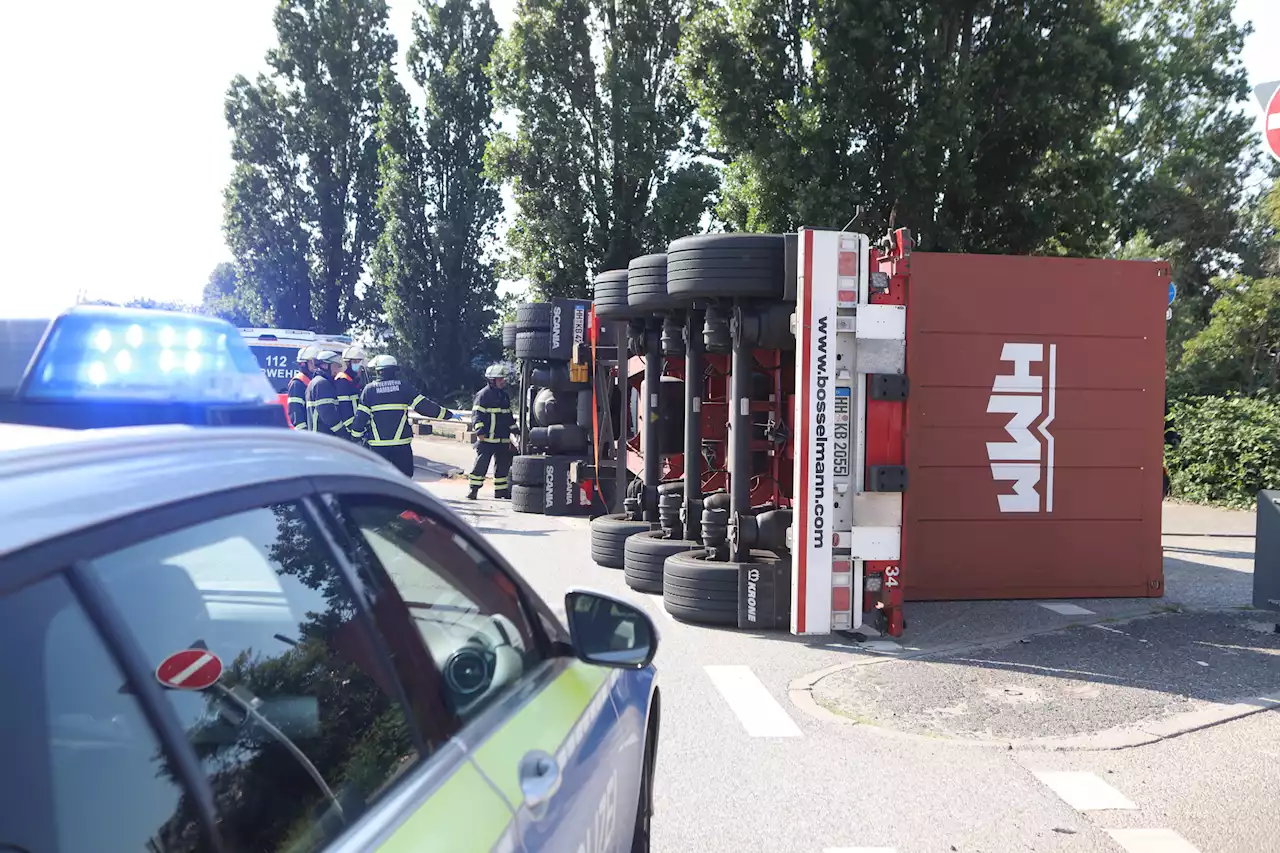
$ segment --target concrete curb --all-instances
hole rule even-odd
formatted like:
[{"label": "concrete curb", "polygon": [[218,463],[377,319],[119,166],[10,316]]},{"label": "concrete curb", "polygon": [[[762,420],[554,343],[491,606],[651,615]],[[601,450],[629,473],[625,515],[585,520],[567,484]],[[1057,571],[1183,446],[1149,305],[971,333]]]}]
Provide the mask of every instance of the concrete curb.
[{"label": "concrete curb", "polygon": [[[938,734],[923,734],[892,729],[874,722],[855,719],[826,708],[817,701],[812,692],[819,682],[838,672],[895,661],[921,659],[1002,646],[1024,638],[1063,631],[1071,627],[1122,621],[1126,622],[1161,615],[1164,611],[1154,610],[1117,620],[1113,618],[1084,621],[1049,629],[989,639],[980,642],[947,646],[893,655],[877,654],[874,658],[838,663],[795,678],[788,686],[788,697],[797,709],[816,719],[848,726],[857,726],[881,735],[924,743],[1011,750],[1066,751],[1111,751],[1152,744],[1269,710],[1280,710],[1280,690],[1254,697],[1244,697],[1228,704],[1217,704],[1134,725],[1072,736],[1022,739],[967,739]],[[1203,608],[1203,611],[1228,610],[1236,608]]]}]

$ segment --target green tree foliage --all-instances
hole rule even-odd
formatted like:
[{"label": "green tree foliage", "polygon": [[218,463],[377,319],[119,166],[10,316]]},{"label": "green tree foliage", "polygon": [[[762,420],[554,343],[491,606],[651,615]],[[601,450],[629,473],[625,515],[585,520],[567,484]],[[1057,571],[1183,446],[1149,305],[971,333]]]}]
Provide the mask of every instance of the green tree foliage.
[{"label": "green tree foliage", "polygon": [[711,128],[710,145],[728,164],[719,215],[732,229],[785,230],[804,224],[841,227],[863,206],[862,229],[874,232],[894,223],[915,228],[922,248],[1026,253],[1054,241],[1065,251],[1087,248],[1106,212],[1109,171],[1094,153],[1094,134],[1109,119],[1109,104],[1130,85],[1130,52],[1095,3],[1087,0],[980,0],[962,4],[868,0],[727,0],[704,10],[689,29],[680,55],[685,83]]},{"label": "green tree foliage", "polygon": [[1280,484],[1280,403],[1272,396],[1253,397],[1192,397],[1173,403],[1169,418],[1181,440],[1166,452],[1174,494],[1190,500],[1246,508],[1255,505],[1257,491]]},{"label": "green tree foliage", "polygon": [[485,158],[494,176],[512,183],[518,214],[507,238],[514,253],[507,275],[527,280],[545,296],[587,296],[590,273],[624,266],[634,256],[663,249],[672,238],[697,231],[719,181],[713,167],[694,158],[701,152],[701,138],[692,122],[692,107],[679,83],[675,60],[682,29],[692,7],[691,0],[520,0],[514,24],[495,52],[493,68],[497,106],[515,114],[515,131],[496,135]]},{"label": "green tree foliage", "polygon": [[256,302],[256,312],[275,325],[335,332],[344,330],[365,313],[357,291],[378,227],[375,208],[377,145],[372,131],[378,108],[377,70],[393,60],[397,44],[388,29],[386,0],[280,0],[273,17],[280,44],[266,54],[271,71],[252,82],[240,75],[233,80],[226,101],[226,118],[233,132],[233,175],[226,190],[224,229],[243,286]]},{"label": "green tree foliage", "polygon": [[1252,396],[1264,391],[1280,392],[1280,278],[1252,280],[1236,277],[1215,282],[1215,287],[1224,294],[1212,306],[1210,323],[1182,345],[1181,356],[1169,378],[1170,396],[1237,393]]},{"label": "green tree foliage", "polygon": [[373,257],[373,274],[394,339],[394,349],[427,392],[444,396],[477,382],[472,361],[483,352],[496,298],[494,270],[486,257],[501,209],[499,191],[484,172],[483,155],[492,130],[490,82],[486,71],[499,30],[487,0],[428,0],[414,20],[415,39],[408,55],[409,72],[425,92],[425,109],[420,119],[405,90],[388,69],[380,80],[383,103],[377,130],[380,146],[378,208],[385,222]]},{"label": "green tree foliage", "polygon": [[211,274],[203,290],[200,312],[225,319],[240,327],[249,327],[255,325],[255,320],[261,318],[254,312],[261,309],[246,296],[250,296],[240,286],[234,265],[227,262],[217,264]]},{"label": "green tree foliage", "polygon": [[1143,229],[1157,243],[1177,246],[1170,258],[1179,287],[1179,303],[1169,333],[1174,349],[1208,321],[1210,307],[1219,294],[1213,279],[1229,267],[1231,257],[1245,253],[1244,234],[1240,217],[1247,175],[1258,164],[1253,115],[1242,107],[1250,98],[1247,76],[1239,55],[1250,27],[1237,25],[1231,16],[1236,0],[1108,0],[1109,15],[1124,28],[1126,39],[1137,52],[1139,72],[1132,89],[1118,101],[1113,126],[1101,138],[1102,146],[1116,157],[1116,233],[1121,242]]},{"label": "green tree foliage", "polygon": [[1280,275],[1280,163],[1272,162],[1270,182],[1254,192],[1246,205],[1242,215],[1244,233],[1241,254],[1240,274],[1247,277],[1256,278]]},{"label": "green tree foliage", "polygon": [[372,275],[380,296],[396,355],[411,377],[420,382],[432,373],[431,350],[436,328],[429,283],[434,277],[425,175],[426,152],[420,133],[417,111],[392,71],[386,67],[380,77],[381,109],[378,123],[380,188],[377,203],[384,225],[372,258]]}]

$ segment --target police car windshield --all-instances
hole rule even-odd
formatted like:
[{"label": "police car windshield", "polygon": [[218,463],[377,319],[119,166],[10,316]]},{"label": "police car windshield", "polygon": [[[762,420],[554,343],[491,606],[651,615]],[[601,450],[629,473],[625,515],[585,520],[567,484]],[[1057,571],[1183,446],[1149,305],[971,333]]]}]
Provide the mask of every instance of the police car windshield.
[{"label": "police car windshield", "polygon": [[212,318],[155,311],[97,310],[78,308],[55,320],[21,386],[21,396],[31,400],[104,399],[183,400],[194,402],[244,402],[269,400],[273,395],[251,352],[231,325]]}]

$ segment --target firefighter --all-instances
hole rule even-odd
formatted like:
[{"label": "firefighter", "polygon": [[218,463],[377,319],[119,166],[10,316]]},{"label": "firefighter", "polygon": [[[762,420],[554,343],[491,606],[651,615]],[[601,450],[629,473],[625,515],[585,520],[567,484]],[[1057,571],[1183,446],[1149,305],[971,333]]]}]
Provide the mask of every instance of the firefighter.
[{"label": "firefighter", "polygon": [[306,396],[307,390],[314,374],[314,358],[317,352],[316,347],[309,345],[299,349],[296,357],[297,371],[288,384],[286,392],[287,402],[287,414],[290,425],[297,430],[308,430]]},{"label": "firefighter", "polygon": [[342,353],[343,369],[333,378],[338,404],[338,415],[345,428],[349,431],[354,421],[356,408],[362,388],[361,373],[366,356],[365,350],[359,344],[353,344],[345,349]]},{"label": "firefighter", "polygon": [[420,394],[409,382],[398,376],[399,365],[394,357],[384,354],[373,357],[368,364],[375,378],[361,391],[351,432],[354,438],[363,440],[369,448],[390,462],[408,477],[412,478],[414,471],[412,448],[412,427],[407,414],[412,410],[430,419],[447,420],[453,416],[448,409]]},{"label": "firefighter", "polygon": [[308,427],[311,431],[343,437],[348,437],[348,430],[339,417],[337,395],[332,375],[342,366],[341,354],[332,350],[322,350],[316,353],[314,360],[316,365],[314,374],[306,392],[306,404]]},{"label": "firefighter", "polygon": [[504,388],[506,373],[502,365],[494,364],[485,369],[486,386],[476,394],[473,404],[472,430],[476,433],[476,462],[469,476],[470,490],[467,498],[475,501],[486,477],[490,461],[494,459],[494,497],[500,499],[510,499],[510,487],[507,479],[514,454],[509,435],[515,429],[510,397]]}]

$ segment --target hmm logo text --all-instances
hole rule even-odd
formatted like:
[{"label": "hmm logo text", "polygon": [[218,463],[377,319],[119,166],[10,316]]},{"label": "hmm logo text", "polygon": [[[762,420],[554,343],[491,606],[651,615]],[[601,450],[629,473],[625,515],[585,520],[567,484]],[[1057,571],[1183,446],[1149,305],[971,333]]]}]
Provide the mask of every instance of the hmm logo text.
[{"label": "hmm logo text", "polygon": [[[1055,416],[1056,380],[1056,344],[1024,343],[1004,343],[1001,361],[1012,363],[1011,373],[996,375],[986,412],[1010,416],[1005,428],[1012,441],[985,443],[994,481],[1012,481],[1013,494],[998,494],[999,511],[1003,513],[1053,512],[1054,456],[1054,439],[1049,430]],[[1032,374],[1031,365],[1045,363],[1046,348],[1048,357],[1047,366]],[[1031,430],[1038,420],[1039,437]]]}]

